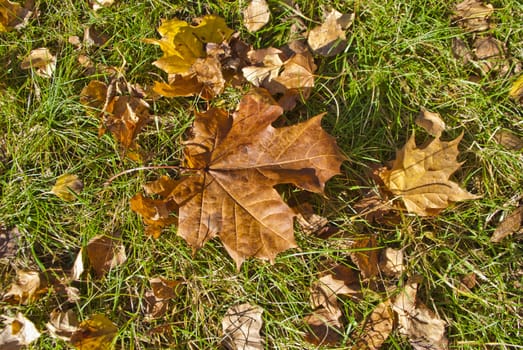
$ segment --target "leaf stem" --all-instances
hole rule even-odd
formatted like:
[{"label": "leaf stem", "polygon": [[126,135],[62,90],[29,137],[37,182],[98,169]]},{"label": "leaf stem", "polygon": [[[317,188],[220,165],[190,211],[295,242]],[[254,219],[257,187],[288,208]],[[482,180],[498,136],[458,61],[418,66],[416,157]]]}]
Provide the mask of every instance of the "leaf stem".
[{"label": "leaf stem", "polygon": [[164,165],[162,166],[146,166],[129,169],[123,171],[113,176],[106,181],[103,185],[105,187],[107,186],[113,181],[117,178],[123,175],[131,173],[136,171],[145,170],[166,169],[172,169],[181,170],[186,169],[185,167],[173,165]]}]

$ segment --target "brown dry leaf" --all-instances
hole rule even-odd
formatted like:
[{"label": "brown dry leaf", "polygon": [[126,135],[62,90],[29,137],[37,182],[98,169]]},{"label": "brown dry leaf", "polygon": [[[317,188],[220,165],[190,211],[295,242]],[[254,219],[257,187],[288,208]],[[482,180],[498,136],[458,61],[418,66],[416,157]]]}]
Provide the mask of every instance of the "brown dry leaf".
[{"label": "brown dry leaf", "polygon": [[440,137],[446,126],[439,113],[432,112],[422,109],[418,117],[416,118],[415,123],[419,126],[423,128],[426,132],[435,137],[438,138]]},{"label": "brown dry leaf", "polygon": [[98,278],[102,277],[110,270],[124,263],[127,259],[124,246],[114,237],[98,235],[90,239],[86,247],[87,254],[90,264]]},{"label": "brown dry leaf", "polygon": [[107,35],[103,34],[100,30],[93,26],[88,26],[90,27],[86,27],[84,31],[83,42],[85,46],[90,47],[90,46],[99,47],[105,44],[109,39]]},{"label": "brown dry leaf", "polygon": [[89,0],[89,4],[91,8],[95,11],[97,11],[102,8],[111,6],[114,2],[114,0]]},{"label": "brown dry leaf", "polygon": [[17,313],[16,317],[9,317],[3,316],[5,327],[0,333],[0,348],[3,350],[19,350],[30,344],[39,338],[41,334],[36,328],[34,324],[20,313]]},{"label": "brown dry leaf", "polygon": [[510,63],[506,58],[507,48],[502,42],[490,36],[486,37],[479,37],[473,42],[474,53],[477,60],[477,63],[484,75],[492,71],[497,72],[503,75],[510,71]]},{"label": "brown dry leaf", "polygon": [[494,136],[495,141],[506,148],[510,150],[518,151],[523,149],[523,140],[511,131],[505,129],[501,129],[496,132]]},{"label": "brown dry leaf", "polygon": [[314,53],[326,56],[333,56],[343,51],[347,45],[345,31],[352,23],[354,19],[354,14],[342,14],[334,9],[326,15],[323,24],[312,29],[308,35],[307,41]]},{"label": "brown dry leaf", "polygon": [[415,350],[425,350],[429,349],[438,350],[443,350],[448,349],[448,341],[445,335],[445,329],[446,323],[438,317],[434,312],[430,310],[422,303],[416,300],[418,283],[410,279],[405,286],[404,290],[394,299],[393,306],[393,310],[397,313],[398,319],[398,327],[399,333],[408,337],[410,343]]},{"label": "brown dry leaf", "polygon": [[3,300],[12,304],[20,304],[25,305],[39,298],[41,295],[46,293],[48,289],[47,281],[41,273],[37,271],[25,270],[18,270],[16,273],[16,279],[11,285],[9,289],[3,296]]},{"label": "brown dry leaf", "polygon": [[17,3],[7,0],[0,0],[0,32],[6,32],[13,29],[21,29],[27,25],[28,21],[32,14],[32,12],[28,6],[23,7]]},{"label": "brown dry leaf", "polygon": [[490,241],[494,243],[498,243],[506,237],[520,231],[523,225],[523,205],[521,205],[509,214],[499,225],[494,232],[490,240]]},{"label": "brown dry leaf", "polygon": [[255,32],[262,28],[266,24],[267,24],[270,18],[270,13],[268,5],[265,0],[252,0],[247,7],[243,12],[243,23],[249,32]]},{"label": "brown dry leaf", "polygon": [[155,319],[164,315],[168,308],[168,301],[176,296],[175,289],[182,282],[177,280],[169,280],[162,277],[156,277],[149,280],[151,286],[151,290],[146,292],[145,297],[145,314],[148,319]]},{"label": "brown dry leaf", "polygon": [[63,312],[55,310],[51,312],[49,321],[46,325],[46,327],[53,338],[61,339],[65,341],[69,341],[74,333],[78,331],[79,323],[76,315],[72,309]]},{"label": "brown dry leaf", "polygon": [[7,229],[0,224],[0,259],[13,257],[16,253],[18,245],[18,240],[20,236],[20,233],[17,227],[11,229]]},{"label": "brown dry leaf", "polygon": [[477,282],[477,278],[475,272],[468,273],[470,274],[465,275],[460,278],[460,284],[458,288],[459,291],[464,292],[470,292],[472,288],[476,286]]},{"label": "brown dry leaf", "polygon": [[452,17],[452,21],[465,30],[469,32],[476,32],[488,30],[491,26],[490,21],[490,17],[494,11],[494,7],[490,4],[485,4],[481,1],[477,0],[465,0],[454,7],[454,14]]},{"label": "brown dry leaf", "polygon": [[455,58],[457,59],[461,59],[462,64],[464,64],[464,65],[473,60],[474,57],[472,51],[468,46],[466,42],[459,38],[453,38],[452,41],[452,52]]},{"label": "brown dry leaf", "polygon": [[81,248],[78,253],[77,257],[76,257],[72,268],[70,272],[69,276],[71,280],[76,281],[80,280],[80,278],[84,271],[84,250],[85,249]]},{"label": "brown dry leaf", "polygon": [[404,251],[386,247],[381,253],[379,264],[380,271],[386,276],[391,277],[399,278],[404,271],[404,261],[403,252]]},{"label": "brown dry leaf", "polygon": [[521,104],[523,104],[523,75],[522,73],[514,83],[513,83],[509,92],[509,97],[510,97]]},{"label": "brown dry leaf", "polygon": [[113,348],[113,339],[117,336],[118,329],[115,324],[103,315],[99,314],[95,314],[88,319],[80,323],[76,332],[73,333],[70,340],[73,346],[74,346],[79,350],[108,350]]},{"label": "brown dry leaf", "polygon": [[66,201],[72,201],[76,199],[76,195],[74,194],[79,194],[83,188],[83,182],[79,179],[77,175],[69,174],[63,174],[57,178],[55,185],[52,187],[51,192],[60,198]]},{"label": "brown dry leaf", "polygon": [[57,61],[56,56],[52,55],[50,51],[46,48],[37,48],[39,49],[32,50],[28,56],[22,61],[21,66],[22,69],[34,69],[35,73],[39,76],[46,78],[51,78],[56,68],[56,63]]},{"label": "brown dry leaf", "polygon": [[384,183],[387,190],[401,198],[408,212],[423,216],[435,216],[454,202],[480,198],[480,196],[474,195],[459,187],[457,183],[448,179],[461,165],[456,159],[459,152],[457,147],[462,138],[463,134],[454,140],[446,142],[436,138],[418,148],[413,134],[404,147],[396,152],[396,158],[393,163],[392,169],[383,171],[379,174]]},{"label": "brown dry leaf", "polygon": [[94,113],[101,121],[99,132],[100,136],[104,134],[106,130],[109,130],[116,140],[126,149],[130,148],[132,149],[136,148],[135,139],[138,134],[150,119],[149,106],[143,99],[143,93],[140,87],[124,82],[120,79],[113,79],[109,85],[99,81],[91,81],[82,91],[80,95],[80,101],[87,109],[89,113]]},{"label": "brown dry leaf", "polygon": [[144,186],[147,194],[159,195],[160,199],[150,199],[145,197],[140,193],[131,198],[130,203],[131,209],[142,217],[146,226],[145,233],[156,238],[160,236],[163,228],[177,222],[176,218],[170,216],[170,213],[178,209],[178,205],[173,198],[169,196],[180,182],[171,179],[167,176],[162,176],[157,180]]},{"label": "brown dry leaf", "polygon": [[374,191],[369,191],[356,203],[353,206],[354,210],[367,221],[371,223],[374,222],[381,224],[395,224],[398,219],[397,215],[392,205],[391,201],[385,199],[379,194]]},{"label": "brown dry leaf", "polygon": [[260,350],[264,349],[264,342],[260,335],[260,331],[262,327],[263,323],[261,316],[264,310],[261,307],[246,303],[244,304],[236,305],[228,309],[222,321],[222,327],[224,335],[222,345],[229,350]]},{"label": "brown dry leaf", "polygon": [[340,336],[343,325],[340,320],[342,313],[339,307],[337,299],[337,295],[345,295],[357,299],[360,295],[359,279],[357,273],[353,270],[337,264],[331,271],[335,274],[330,273],[323,276],[311,287],[311,293],[310,302],[311,306],[314,310],[312,314],[305,317],[304,322],[308,325],[309,329],[305,336],[305,340],[310,343],[318,345],[334,345],[340,340]]},{"label": "brown dry leaf", "polygon": [[380,349],[382,345],[388,337],[391,332],[392,332],[394,321],[393,313],[391,307],[391,303],[389,299],[377,305],[365,322],[360,336],[356,345],[351,348],[354,350],[375,350]]},{"label": "brown dry leaf", "polygon": [[282,110],[265,90],[256,90],[243,97],[236,112],[230,116],[224,110],[212,109],[196,116],[193,128],[194,137],[186,143],[185,153],[187,166],[192,169],[191,176],[184,178],[173,193],[174,198],[180,206],[178,233],[196,250],[217,235],[239,268],[247,257],[256,257],[273,262],[278,253],[296,247],[293,225],[294,212],[288,207],[274,188],[278,183],[289,183],[312,192],[323,193],[325,182],[339,172],[339,168],[344,158],[339,151],[334,139],[321,128],[321,115],[299,124],[278,129],[273,128],[270,124],[282,114]]},{"label": "brown dry leaf", "polygon": [[369,236],[359,239],[355,240],[351,246],[351,250],[357,250],[350,253],[350,255],[352,260],[356,265],[361,272],[361,274],[364,279],[371,279],[379,274],[379,270],[378,266],[379,262],[380,251],[377,247],[377,242],[375,236]]},{"label": "brown dry leaf", "polygon": [[315,235],[321,237],[330,230],[329,226],[329,221],[325,218],[315,213],[310,203],[305,202],[291,208],[295,211],[296,215],[297,222],[303,233],[310,235]]},{"label": "brown dry leaf", "polygon": [[249,51],[247,54],[252,65],[242,68],[242,72],[245,79],[255,86],[260,87],[268,83],[278,76],[283,63],[280,56],[282,51],[273,47],[269,48]]}]

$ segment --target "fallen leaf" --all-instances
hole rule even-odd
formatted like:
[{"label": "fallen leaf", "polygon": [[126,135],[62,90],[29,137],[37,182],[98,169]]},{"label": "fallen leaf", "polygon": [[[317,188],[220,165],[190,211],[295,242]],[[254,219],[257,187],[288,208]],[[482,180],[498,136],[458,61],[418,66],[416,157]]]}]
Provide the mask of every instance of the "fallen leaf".
[{"label": "fallen leaf", "polygon": [[490,241],[494,243],[498,243],[506,237],[515,233],[519,231],[523,224],[523,205],[521,205],[509,214],[499,225],[494,232],[490,240]]},{"label": "fallen leaf", "polygon": [[90,264],[98,278],[103,277],[107,272],[116,267],[123,264],[127,259],[125,248],[116,238],[111,236],[98,235],[89,240],[86,247],[87,254]]},{"label": "fallen leaf", "polygon": [[228,350],[259,350],[264,349],[264,342],[260,335],[260,331],[263,323],[261,316],[264,310],[260,307],[246,303],[244,304],[236,305],[228,309],[222,321],[222,326],[224,337],[222,343]]},{"label": "fallen leaf", "polygon": [[175,291],[176,287],[182,282],[177,280],[170,280],[160,277],[156,277],[149,280],[151,286],[151,290],[146,292],[145,297],[145,314],[148,319],[156,319],[164,315],[168,308],[168,301],[176,296]]},{"label": "fallen leaf", "polygon": [[470,292],[472,288],[476,287],[477,281],[476,273],[472,272],[466,275],[465,275],[460,278],[460,284],[458,288],[459,291],[464,292]]},{"label": "fallen leaf", "polygon": [[84,45],[88,47],[92,46],[97,47],[103,46],[108,40],[109,38],[99,30],[93,26],[90,26],[85,28],[84,32],[83,41]]},{"label": "fallen leaf", "polygon": [[37,48],[39,49],[32,50],[28,56],[22,61],[21,66],[22,69],[34,69],[35,73],[39,76],[46,78],[51,78],[56,68],[56,63],[57,61],[56,56],[52,55],[50,51],[46,48]]},{"label": "fallen leaf", "polygon": [[270,17],[270,13],[268,5],[265,0],[252,0],[247,7],[243,12],[243,23],[249,32],[255,32],[262,28],[266,24],[268,23]]},{"label": "fallen leaf", "polygon": [[74,281],[76,281],[80,280],[80,278],[84,271],[84,250],[85,249],[81,248],[78,253],[76,258],[75,259],[73,266],[70,272],[70,279]]},{"label": "fallen leaf", "polygon": [[18,245],[18,240],[20,236],[20,233],[17,227],[11,229],[7,229],[0,225],[0,259],[13,257],[16,253]]},{"label": "fallen leaf", "polygon": [[354,19],[354,14],[343,14],[333,9],[326,16],[323,24],[312,29],[308,35],[307,41],[314,53],[326,56],[333,56],[342,52],[347,45],[345,31],[352,23]]},{"label": "fallen leaf", "polygon": [[170,195],[179,205],[178,234],[185,239],[194,250],[201,248],[208,240],[218,236],[239,268],[247,257],[256,257],[273,262],[278,253],[296,247],[293,224],[294,213],[281,198],[274,186],[279,183],[289,183],[311,192],[322,193],[327,180],[338,173],[340,165],[344,158],[339,151],[333,138],[321,129],[321,115],[299,124],[278,129],[272,128],[271,123],[282,114],[282,110],[266,91],[256,90],[243,97],[236,112],[231,117],[226,111],[214,108],[197,115],[193,127],[194,137],[185,143],[185,165],[190,169]]},{"label": "fallen leaf", "polygon": [[392,306],[398,317],[398,327],[399,333],[408,337],[410,343],[415,350],[424,350],[428,349],[439,350],[443,350],[448,349],[448,341],[445,335],[445,329],[446,323],[438,317],[434,312],[430,310],[422,303],[416,299],[418,283],[413,281],[409,280],[405,286],[404,290],[399,294],[395,298]]},{"label": "fallen leaf", "polygon": [[518,151],[523,149],[523,140],[512,132],[505,129],[501,129],[496,132],[494,136],[495,141],[506,148],[510,150]]},{"label": "fallen leaf", "polygon": [[70,341],[73,334],[78,331],[79,323],[76,314],[71,309],[64,312],[53,310],[50,315],[50,319],[48,323],[46,323],[46,327],[50,333],[51,337],[59,339],[66,341]]},{"label": "fallen leaf", "polygon": [[474,52],[477,59],[482,60],[491,58],[495,57],[495,58],[504,56],[504,51],[503,44],[495,38],[489,36],[484,38],[478,38],[473,42]]},{"label": "fallen leaf", "polygon": [[382,345],[392,331],[394,322],[393,313],[391,307],[391,303],[389,299],[377,305],[365,322],[362,330],[356,345],[351,348],[354,350],[375,350],[380,349]]},{"label": "fallen leaf", "polygon": [[510,97],[521,104],[523,104],[523,75],[522,73],[514,83],[513,83],[509,92],[509,97]]},{"label": "fallen leaf", "polygon": [[63,174],[57,178],[55,185],[52,187],[51,192],[60,198],[66,201],[72,201],[76,199],[76,195],[74,193],[78,194],[82,191],[83,187],[83,183],[78,177],[77,175],[69,174]]},{"label": "fallen leaf", "polygon": [[23,7],[17,3],[6,0],[0,0],[0,32],[6,32],[13,29],[20,29],[26,26],[30,17],[31,17],[32,13],[29,8]]},{"label": "fallen leaf", "polygon": [[465,41],[459,38],[453,38],[452,41],[452,52],[455,58],[460,59],[461,59],[462,64],[466,64],[471,61],[472,61],[474,57],[472,51],[468,46]]},{"label": "fallen leaf", "polygon": [[99,314],[95,314],[88,319],[83,321],[79,324],[78,329],[72,335],[70,340],[73,346],[74,346],[79,350],[108,350],[113,348],[113,339],[117,336],[118,329],[115,324],[103,315]]},{"label": "fallen leaf", "polygon": [[422,109],[418,117],[416,118],[415,123],[419,126],[423,128],[426,132],[435,137],[438,138],[440,137],[446,126],[444,122],[439,114]]},{"label": "fallen leaf", "polygon": [[156,39],[146,39],[145,42],[153,44],[159,45],[164,54],[161,58],[153,63],[156,66],[169,74],[185,74],[190,73],[190,69],[197,59],[205,57],[205,49],[204,45],[207,43],[220,43],[225,40],[229,39],[233,32],[226,24],[224,19],[220,17],[212,15],[208,15],[195,20],[200,23],[193,26],[184,21],[175,19],[173,20],[163,21],[158,30],[162,38],[158,40]]},{"label": "fallen leaf", "polygon": [[8,291],[3,296],[3,300],[12,304],[20,304],[25,305],[35,300],[47,292],[47,282],[43,275],[39,271],[25,270],[17,270],[15,280],[11,285]]},{"label": "fallen leaf", "polygon": [[256,86],[260,87],[264,85],[264,83],[268,83],[278,76],[283,63],[280,57],[283,51],[271,47],[266,49],[252,50],[247,54],[252,65],[242,68],[243,75],[247,81]]},{"label": "fallen leaf", "polygon": [[17,350],[21,349],[25,346],[30,344],[39,338],[41,334],[36,328],[34,324],[20,313],[17,313],[16,317],[9,317],[3,316],[5,327],[0,333],[0,348],[4,350]]},{"label": "fallen leaf", "polygon": [[490,4],[485,4],[481,1],[477,0],[465,0],[455,6],[452,18],[453,23],[457,23],[458,26],[469,32],[476,32],[488,30],[491,26],[490,21],[490,17],[494,11],[494,7]]},{"label": "fallen leaf", "polygon": [[457,147],[462,138],[463,134],[454,140],[446,142],[436,138],[418,148],[413,134],[406,145],[396,153],[396,157],[391,170],[383,170],[379,175],[383,181],[387,190],[401,198],[408,212],[423,216],[435,216],[454,202],[480,198],[480,196],[474,195],[460,188],[458,184],[448,179],[462,165],[456,161],[459,152]]},{"label": "fallen leaf", "polygon": [[301,203],[292,208],[295,212],[296,216],[296,220],[303,233],[310,235],[315,235],[321,237],[326,233],[330,233],[329,222],[326,218],[315,213],[310,203]]},{"label": "fallen leaf", "polygon": [[383,249],[381,253],[379,264],[380,271],[386,276],[391,277],[399,278],[404,271],[403,252],[402,250],[398,250],[388,247]]},{"label": "fallen leaf", "polygon": [[167,176],[162,176],[159,179],[144,186],[147,194],[152,195],[158,195],[159,199],[150,199],[145,197],[140,193],[131,198],[130,205],[132,210],[141,216],[146,226],[145,233],[156,238],[160,236],[163,228],[177,222],[176,218],[170,216],[170,213],[178,209],[178,205],[170,195],[180,182],[171,179]]},{"label": "fallen leaf", "polygon": [[88,113],[94,113],[100,119],[101,123],[99,130],[99,136],[103,135],[108,129],[116,140],[126,149],[132,149],[136,148],[135,139],[138,134],[150,119],[149,108],[148,103],[143,100],[143,93],[139,87],[122,81],[121,79],[113,79],[109,85],[99,81],[91,81],[82,91],[80,95],[80,102],[87,107]]},{"label": "fallen leaf", "polygon": [[365,279],[370,279],[378,275],[379,271],[378,267],[380,251],[377,247],[377,242],[375,236],[368,236],[355,240],[351,246],[351,250],[355,250],[350,253],[351,259],[361,272],[362,277]]},{"label": "fallen leaf", "polygon": [[94,11],[97,11],[102,8],[111,6],[114,2],[114,0],[89,0],[89,3],[91,7]]},{"label": "fallen leaf", "polygon": [[337,301],[338,295],[344,295],[356,298],[360,295],[358,276],[355,271],[339,265],[332,269],[335,274],[329,273],[320,278],[311,288],[310,304],[313,310],[312,314],[305,317],[304,322],[308,325],[309,329],[305,336],[305,340],[310,343],[318,345],[334,345],[339,342],[343,325],[340,320],[342,314]]}]

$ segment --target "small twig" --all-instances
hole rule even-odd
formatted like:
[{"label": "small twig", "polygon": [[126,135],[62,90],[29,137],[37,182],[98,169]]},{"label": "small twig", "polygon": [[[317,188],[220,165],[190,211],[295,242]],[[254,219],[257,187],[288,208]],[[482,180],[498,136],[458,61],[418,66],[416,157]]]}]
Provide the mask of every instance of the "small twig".
[{"label": "small twig", "polygon": [[162,166],[147,166],[134,168],[123,171],[113,176],[105,182],[104,183],[104,187],[108,186],[109,184],[117,178],[123,175],[137,171],[144,170],[166,169],[171,169],[182,170],[187,168],[185,168],[180,166],[170,165],[172,166],[166,165]]}]

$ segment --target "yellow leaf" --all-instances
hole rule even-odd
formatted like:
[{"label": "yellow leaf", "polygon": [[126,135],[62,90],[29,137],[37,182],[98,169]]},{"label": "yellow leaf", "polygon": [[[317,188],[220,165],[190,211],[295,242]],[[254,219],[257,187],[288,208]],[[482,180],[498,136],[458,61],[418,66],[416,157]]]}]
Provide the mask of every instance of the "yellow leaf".
[{"label": "yellow leaf", "polygon": [[456,159],[459,152],[457,147],[463,135],[449,142],[443,142],[438,138],[434,139],[427,144],[418,148],[413,135],[402,149],[398,151],[392,169],[383,171],[379,174],[388,190],[401,198],[408,212],[417,214],[421,216],[434,216],[446,208],[453,202],[480,198],[459,187],[457,183],[449,180],[450,176],[462,166]]},{"label": "yellow leaf", "polygon": [[81,180],[75,175],[67,174],[59,176],[55,184],[51,190],[51,192],[60,198],[67,201],[71,201],[75,199],[75,195],[72,192],[80,193],[83,188],[83,184]]},{"label": "yellow leaf", "polygon": [[106,350],[113,349],[112,342],[118,331],[118,328],[107,318],[103,315],[99,314],[95,314],[88,319],[80,323],[78,330],[71,335],[71,342],[78,350]]},{"label": "yellow leaf", "polygon": [[223,18],[212,15],[208,15],[196,20],[200,23],[196,25],[191,25],[186,22],[177,19],[164,21],[157,30],[163,38],[159,39],[146,39],[145,42],[153,44],[159,45],[164,54],[160,59],[154,62],[155,65],[169,74],[185,74],[189,72],[193,64],[199,58],[205,58],[205,43],[220,43],[230,37],[234,31],[227,27]]},{"label": "yellow leaf", "polygon": [[523,103],[523,74],[521,74],[518,79],[514,82],[510,90],[509,95],[509,96],[515,100],[521,102],[519,103]]}]

